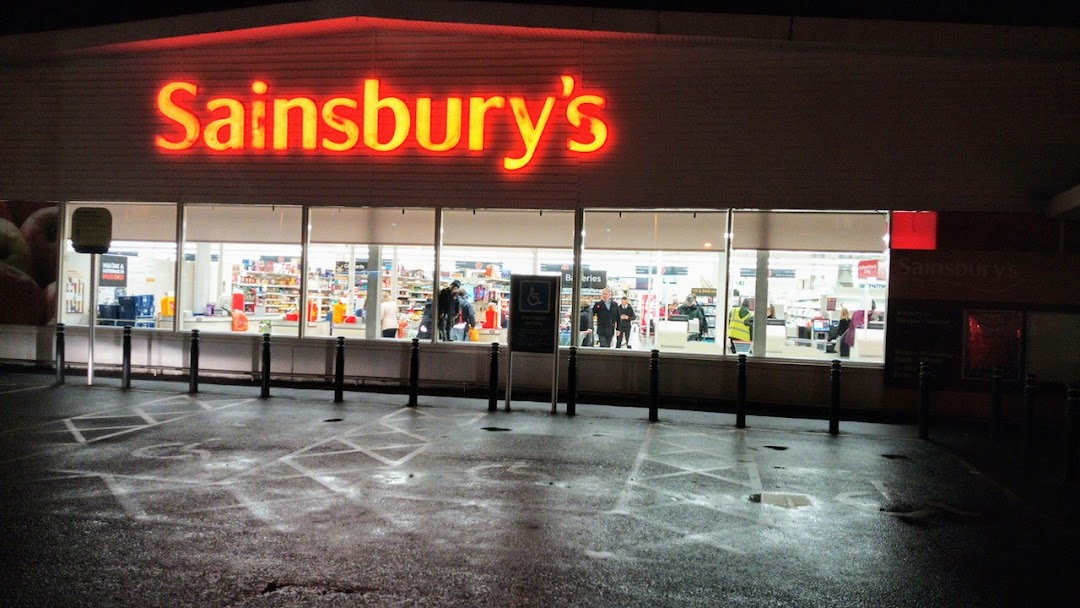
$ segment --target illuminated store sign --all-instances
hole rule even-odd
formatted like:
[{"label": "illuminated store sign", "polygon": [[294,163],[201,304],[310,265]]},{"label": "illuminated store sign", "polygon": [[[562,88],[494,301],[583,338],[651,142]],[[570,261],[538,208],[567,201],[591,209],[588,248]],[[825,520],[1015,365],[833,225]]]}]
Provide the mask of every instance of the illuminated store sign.
[{"label": "illuminated store sign", "polygon": [[[392,152],[402,147],[412,137],[420,149],[434,154],[489,151],[489,140],[514,143],[502,145],[513,149],[497,150],[505,169],[512,171],[528,166],[542,145],[565,145],[566,150],[588,154],[602,149],[608,140],[608,125],[601,114],[606,104],[605,97],[593,94],[574,95],[575,82],[572,76],[562,76],[559,93],[530,101],[521,96],[507,95],[447,97],[437,101],[446,110],[433,117],[433,97],[404,98],[380,93],[380,79],[363,79],[359,97],[274,97],[267,81],[252,82],[249,99],[205,95],[197,83],[182,81],[167,82],[158,92],[156,107],[167,123],[166,131],[156,134],[155,144],[160,150],[176,153],[200,150],[206,153],[308,151],[336,154],[357,151]],[[493,113],[507,113],[513,133],[486,137]],[[564,143],[556,144],[545,139],[561,119],[573,130]]]}]

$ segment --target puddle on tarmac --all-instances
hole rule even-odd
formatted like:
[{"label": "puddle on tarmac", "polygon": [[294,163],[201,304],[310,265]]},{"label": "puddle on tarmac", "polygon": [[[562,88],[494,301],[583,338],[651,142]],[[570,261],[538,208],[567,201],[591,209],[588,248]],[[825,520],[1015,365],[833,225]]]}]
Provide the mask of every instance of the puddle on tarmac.
[{"label": "puddle on tarmac", "polygon": [[759,503],[766,504],[788,508],[795,508],[799,507],[812,506],[812,502],[808,496],[800,494],[779,493],[771,492],[764,492],[759,494],[753,494],[749,496],[750,501]]},{"label": "puddle on tarmac", "polygon": [[787,450],[788,448],[789,447],[783,446],[767,445],[763,446],[763,447],[779,451]]}]

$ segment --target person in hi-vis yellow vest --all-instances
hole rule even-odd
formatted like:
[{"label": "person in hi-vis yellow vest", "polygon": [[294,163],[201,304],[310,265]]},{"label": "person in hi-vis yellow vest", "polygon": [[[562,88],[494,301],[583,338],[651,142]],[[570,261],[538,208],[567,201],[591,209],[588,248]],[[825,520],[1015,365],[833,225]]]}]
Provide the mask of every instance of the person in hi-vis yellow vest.
[{"label": "person in hi-vis yellow vest", "polygon": [[752,342],[751,329],[753,321],[753,314],[749,309],[749,299],[744,298],[737,307],[733,307],[729,313],[728,326],[728,335],[730,343],[731,352],[736,353],[735,341],[746,342]]}]

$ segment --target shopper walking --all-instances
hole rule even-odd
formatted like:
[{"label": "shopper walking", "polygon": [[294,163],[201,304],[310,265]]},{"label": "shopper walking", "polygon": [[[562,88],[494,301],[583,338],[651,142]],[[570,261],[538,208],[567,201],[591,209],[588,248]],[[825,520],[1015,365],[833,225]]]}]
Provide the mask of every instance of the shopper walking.
[{"label": "shopper walking", "polygon": [[468,341],[471,331],[476,325],[476,319],[475,308],[473,304],[469,299],[467,290],[463,288],[458,291],[458,296],[460,312],[460,318],[464,325],[464,341]]},{"label": "shopper walking", "polygon": [[594,345],[594,331],[592,326],[593,316],[590,303],[587,299],[583,298],[580,303],[579,312],[579,325],[578,329],[579,335],[579,346],[590,347]]},{"label": "shopper walking", "polygon": [[611,290],[605,287],[601,293],[601,299],[594,303],[592,308],[592,312],[596,319],[595,328],[595,333],[598,338],[598,346],[604,348],[609,348],[615,333],[617,321],[617,306],[611,299]]},{"label": "shopper walking", "polygon": [[635,312],[630,303],[628,296],[623,295],[617,309],[617,327],[616,348],[621,348],[624,342],[627,349],[631,348],[630,341],[630,337],[633,327],[633,322],[636,318]]},{"label": "shopper walking", "polygon": [[451,331],[460,311],[457,295],[457,291],[461,284],[459,280],[455,279],[447,286],[442,289],[438,295],[438,317],[439,339],[443,341],[449,341],[451,338]]},{"label": "shopper walking", "polygon": [[398,305],[391,297],[390,292],[384,292],[383,296],[383,300],[380,305],[380,325],[382,332],[382,337],[387,338],[395,338],[399,329],[398,320]]}]

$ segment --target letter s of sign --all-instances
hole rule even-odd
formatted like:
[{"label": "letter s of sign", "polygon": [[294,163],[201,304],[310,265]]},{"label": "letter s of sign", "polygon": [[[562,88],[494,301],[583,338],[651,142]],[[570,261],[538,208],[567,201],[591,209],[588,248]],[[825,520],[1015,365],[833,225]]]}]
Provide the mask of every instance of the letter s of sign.
[{"label": "letter s of sign", "polygon": [[167,150],[183,150],[191,148],[198,139],[200,128],[199,121],[195,114],[177,105],[174,100],[174,93],[181,91],[196,96],[198,89],[197,85],[185,82],[171,82],[162,88],[159,92],[157,100],[158,109],[163,116],[177,123],[184,130],[184,137],[178,141],[172,141],[161,135],[155,136],[155,142],[158,147]]},{"label": "letter s of sign", "polygon": [[[573,126],[579,129],[584,121],[588,121],[587,128],[593,139],[589,142],[583,142],[571,137],[567,139],[567,150],[586,153],[596,151],[606,143],[608,136],[608,129],[606,123],[598,117],[582,110],[581,106],[590,105],[602,109],[606,106],[606,100],[602,97],[595,95],[581,95],[572,99],[567,106],[566,115],[568,122]],[[574,79],[570,76],[562,76],[563,92],[563,97],[569,97],[574,87]]]}]

